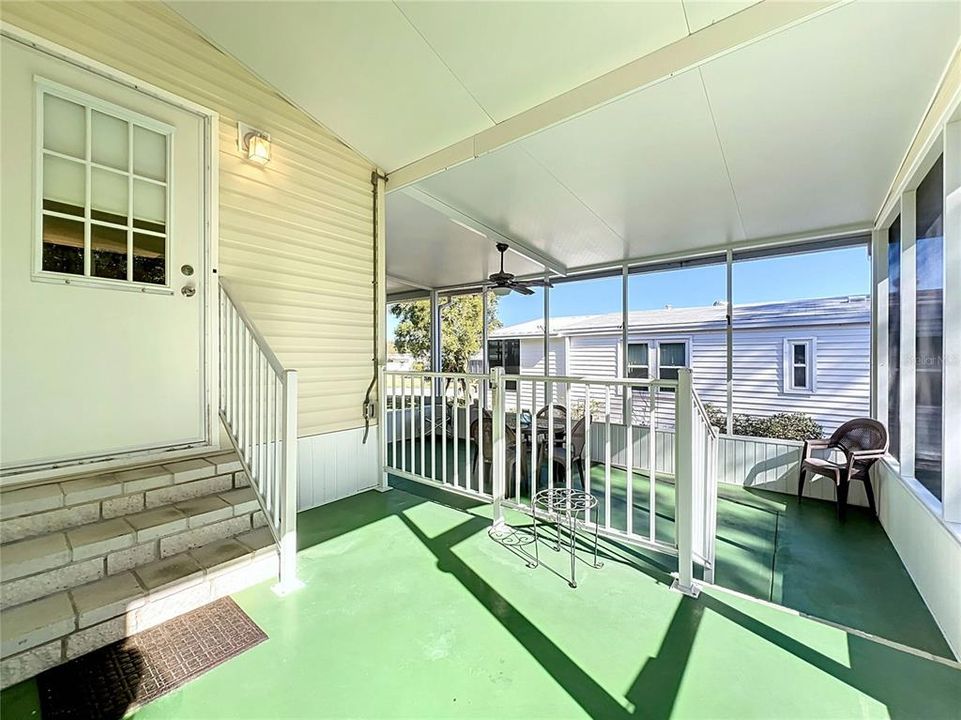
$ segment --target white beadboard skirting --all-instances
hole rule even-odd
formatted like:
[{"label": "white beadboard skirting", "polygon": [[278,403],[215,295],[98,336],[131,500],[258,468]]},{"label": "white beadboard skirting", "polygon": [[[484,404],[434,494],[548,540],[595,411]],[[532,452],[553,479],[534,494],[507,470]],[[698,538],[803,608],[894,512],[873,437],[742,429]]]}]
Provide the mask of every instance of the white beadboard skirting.
[{"label": "white beadboard skirting", "polygon": [[298,512],[344,498],[375,487],[378,479],[378,453],[379,435],[377,426],[372,424],[367,442],[363,443],[364,427],[298,438]]}]

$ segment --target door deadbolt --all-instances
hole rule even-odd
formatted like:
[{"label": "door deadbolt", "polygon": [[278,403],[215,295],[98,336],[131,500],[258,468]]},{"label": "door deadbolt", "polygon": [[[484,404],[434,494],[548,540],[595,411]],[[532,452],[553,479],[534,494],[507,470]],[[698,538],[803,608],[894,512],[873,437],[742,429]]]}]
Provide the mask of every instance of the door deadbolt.
[{"label": "door deadbolt", "polygon": [[194,272],[194,268],[188,264],[186,264],[181,266],[181,271],[184,276],[188,277],[192,276]]},{"label": "door deadbolt", "polygon": [[191,285],[186,285],[182,287],[181,292],[184,296],[189,298],[194,296],[196,292],[196,288]]}]

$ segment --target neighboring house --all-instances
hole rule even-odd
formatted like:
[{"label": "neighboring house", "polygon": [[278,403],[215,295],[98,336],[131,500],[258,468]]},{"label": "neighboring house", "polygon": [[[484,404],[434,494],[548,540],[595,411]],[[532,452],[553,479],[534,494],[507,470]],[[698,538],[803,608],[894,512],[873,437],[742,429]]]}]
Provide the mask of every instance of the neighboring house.
[{"label": "neighboring house", "polygon": [[414,364],[414,358],[411,354],[392,353],[387,356],[386,371],[408,371],[413,370]]},{"label": "neighboring house", "polygon": [[[782,412],[802,412],[811,415],[828,433],[848,418],[869,415],[870,359],[870,302],[865,295],[743,305],[733,308],[733,403],[736,414],[767,415]],[[673,379],[681,366],[693,368],[695,388],[703,400],[723,409],[726,405],[726,308],[722,302],[712,306],[635,311],[629,314],[628,367],[622,368],[622,318],[620,313],[552,318],[550,330],[550,374],[558,375]],[[543,322],[539,319],[492,331],[488,345],[492,367],[501,360],[508,374],[541,375],[544,371]],[[646,415],[646,393],[635,393],[634,405],[635,423]],[[603,411],[607,398],[591,396],[594,412]],[[530,387],[522,381],[521,402],[526,408],[530,401]],[[571,392],[570,404],[583,406],[583,390]],[[620,415],[621,399],[612,397],[612,419]],[[538,405],[543,405],[542,389],[538,388]]]}]

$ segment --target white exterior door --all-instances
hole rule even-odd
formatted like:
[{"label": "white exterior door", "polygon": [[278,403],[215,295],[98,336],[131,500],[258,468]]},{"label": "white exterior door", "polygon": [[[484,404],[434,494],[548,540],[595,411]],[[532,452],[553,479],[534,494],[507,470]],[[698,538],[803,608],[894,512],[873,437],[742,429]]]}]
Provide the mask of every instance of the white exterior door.
[{"label": "white exterior door", "polygon": [[109,79],[4,37],[0,62],[0,235],[0,467],[4,470],[52,465],[208,442],[205,354],[205,284],[208,273],[205,234],[204,118]]}]

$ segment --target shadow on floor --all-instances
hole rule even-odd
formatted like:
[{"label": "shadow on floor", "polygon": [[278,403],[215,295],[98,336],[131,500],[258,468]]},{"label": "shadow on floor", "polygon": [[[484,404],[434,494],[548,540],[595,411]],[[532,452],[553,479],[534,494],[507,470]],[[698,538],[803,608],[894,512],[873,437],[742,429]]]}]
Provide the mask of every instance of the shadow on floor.
[{"label": "shadow on floor", "polygon": [[[943,688],[959,675],[957,669],[941,666],[918,673],[919,659],[848,633],[849,666],[740,610],[732,604],[705,592],[698,598],[681,597],[655,656],[647,659],[625,696],[635,709],[626,708],[618,698],[603,687],[505,597],[499,593],[452,549],[476,534],[489,531],[488,520],[476,516],[439,535],[430,538],[412,521],[401,513],[400,518],[414,536],[434,555],[440,570],[453,576],[591,717],[618,718],[640,717],[663,720],[672,716],[700,626],[708,613],[713,613],[801,660],[813,671],[825,673],[884,704],[891,718],[946,717],[944,708],[956,707],[952,698],[943,696]],[[515,542],[504,543],[504,550],[514,553],[530,543],[526,528],[515,528]],[[671,577],[641,570],[663,583]],[[902,667],[894,678],[890,672],[891,661]],[[552,542],[544,538],[544,553]],[[956,697],[961,701],[961,684]]]},{"label": "shadow on floor", "polygon": [[[752,488],[724,485],[719,487],[716,584],[811,615],[951,659],[953,655],[881,525],[866,508],[850,507],[845,523],[837,520],[834,503],[808,498],[799,502],[795,496]],[[632,479],[633,496],[629,504],[626,473],[612,466],[610,499],[603,497],[605,466],[595,463],[589,472],[591,493],[598,497],[602,522],[605,505],[610,507],[610,527],[625,531],[630,504],[634,532],[648,534],[650,524],[650,485],[648,477],[636,472]],[[658,540],[674,542],[674,487],[661,479],[655,483],[655,529]],[[637,561],[649,568],[669,572],[676,569],[664,556],[605,543],[608,552],[621,554],[627,562]],[[463,498],[411,482],[399,486],[450,506]],[[426,444],[423,464],[419,452],[405,454],[409,469],[432,468],[431,446]],[[466,479],[467,446],[462,440],[458,446],[459,478]],[[446,442],[447,477],[453,477],[454,458],[453,441]],[[439,478],[444,471],[439,442],[433,468]],[[547,487],[547,472],[543,466],[537,478],[537,488]]]}]

